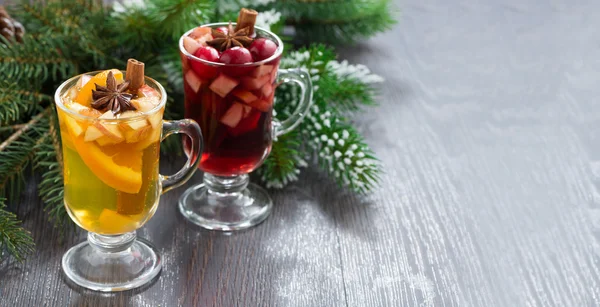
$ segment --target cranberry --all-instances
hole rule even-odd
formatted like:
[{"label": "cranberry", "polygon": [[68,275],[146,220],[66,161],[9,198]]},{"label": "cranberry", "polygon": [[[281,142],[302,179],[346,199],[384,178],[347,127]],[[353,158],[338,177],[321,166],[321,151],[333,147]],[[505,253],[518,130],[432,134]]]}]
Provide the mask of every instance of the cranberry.
[{"label": "cranberry", "polygon": [[241,47],[236,46],[232,48],[225,50],[222,54],[219,60],[221,63],[230,64],[240,64],[249,63],[253,61],[252,55],[248,49]]},{"label": "cranberry", "polygon": [[254,40],[250,46],[250,51],[255,60],[260,61],[268,58],[272,56],[276,51],[278,46],[271,40],[264,38],[259,38]]},{"label": "cranberry", "polygon": [[[208,79],[216,77],[218,71],[217,67],[206,64],[196,60],[191,59],[190,64],[191,68],[197,73],[200,78]],[[219,58],[219,52],[214,48],[209,46],[205,46],[198,49],[193,55],[199,58],[208,61],[214,62],[218,62]]]},{"label": "cranberry", "polygon": [[221,32],[226,35],[228,34],[228,28],[224,26],[220,27],[219,27],[214,30]]}]

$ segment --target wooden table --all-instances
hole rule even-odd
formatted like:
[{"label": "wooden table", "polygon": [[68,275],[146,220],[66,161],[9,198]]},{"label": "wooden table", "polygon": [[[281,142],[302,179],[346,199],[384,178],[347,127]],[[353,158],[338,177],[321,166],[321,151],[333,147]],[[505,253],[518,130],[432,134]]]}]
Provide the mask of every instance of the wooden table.
[{"label": "wooden table", "polygon": [[[404,0],[399,26],[360,45],[342,50],[343,59],[365,64],[385,78],[379,107],[360,115],[356,121],[387,169],[379,189],[364,199],[338,190],[316,171],[304,171],[300,181],[272,195],[276,204],[272,216],[261,226],[241,233],[225,234],[203,231],[184,221],[175,206],[182,189],[166,194],[155,217],[138,233],[156,244],[163,255],[164,267],[159,279],[144,289],[111,295],[94,293],[66,284],[60,269],[60,258],[67,249],[86,238],[81,230],[62,240],[47,221],[33,183],[29,182],[18,212],[34,235],[38,250],[24,265],[0,270],[0,306],[454,306],[599,306],[600,302],[600,75],[599,47],[600,1],[483,1]],[[164,170],[173,170],[183,161],[163,162]]]}]

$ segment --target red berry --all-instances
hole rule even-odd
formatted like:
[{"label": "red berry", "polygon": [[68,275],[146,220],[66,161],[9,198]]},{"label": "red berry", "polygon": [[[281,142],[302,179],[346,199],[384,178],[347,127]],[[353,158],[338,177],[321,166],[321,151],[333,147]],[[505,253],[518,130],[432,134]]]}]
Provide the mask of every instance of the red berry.
[{"label": "red berry", "polygon": [[250,46],[250,51],[255,60],[258,61],[266,59],[272,56],[276,51],[278,46],[271,40],[264,38],[259,38],[254,40]]},{"label": "red berry", "polygon": [[194,53],[194,56],[198,57],[198,58],[213,62],[218,62],[219,58],[219,52],[214,48],[209,46],[205,46],[200,48]]},{"label": "red berry", "polygon": [[[207,79],[211,79],[217,76],[218,71],[217,67],[206,64],[194,59],[190,59],[190,65],[192,69],[197,73],[200,78]],[[219,58],[219,54],[217,50],[209,46],[205,46],[198,49],[193,55],[199,58],[208,61],[214,62],[218,62]]]},{"label": "red berry", "polygon": [[225,50],[221,55],[219,62],[227,64],[241,64],[254,62],[252,56],[249,50],[243,47],[238,46]]},{"label": "red berry", "polygon": [[224,26],[220,27],[219,27],[214,30],[221,32],[226,35],[228,34],[228,28]]}]

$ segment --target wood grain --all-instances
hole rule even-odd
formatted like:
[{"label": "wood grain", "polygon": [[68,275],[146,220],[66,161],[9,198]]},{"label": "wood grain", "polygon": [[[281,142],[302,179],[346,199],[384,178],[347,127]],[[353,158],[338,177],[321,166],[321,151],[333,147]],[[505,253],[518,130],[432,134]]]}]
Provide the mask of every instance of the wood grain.
[{"label": "wood grain", "polygon": [[[600,62],[598,58],[600,3],[596,1],[405,0],[396,4],[402,11],[400,24],[390,31],[362,44],[339,51],[352,63],[363,63],[385,78],[379,107],[362,114],[356,121],[385,166],[382,187],[369,196],[358,197],[322,183],[326,176],[308,169],[297,183],[281,191],[271,191],[276,205],[271,218],[255,229],[231,235],[203,231],[183,220],[174,206],[184,188],[165,194],[156,215],[138,234],[157,244],[164,258],[164,268],[159,279],[144,289],[109,295],[93,293],[65,283],[60,270],[60,258],[68,248],[85,239],[81,230],[59,242],[57,233],[46,220],[32,180],[28,183],[18,213],[35,237],[38,251],[22,266],[11,265],[0,268],[0,306],[600,306],[600,103]],[[183,161],[161,161],[165,172],[174,171]]]}]

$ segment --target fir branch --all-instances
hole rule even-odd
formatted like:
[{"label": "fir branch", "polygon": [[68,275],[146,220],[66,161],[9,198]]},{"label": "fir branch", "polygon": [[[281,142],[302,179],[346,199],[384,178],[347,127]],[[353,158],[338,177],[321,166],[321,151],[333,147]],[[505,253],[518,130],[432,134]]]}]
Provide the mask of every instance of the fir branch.
[{"label": "fir branch", "polygon": [[377,159],[362,137],[353,127],[330,111],[322,111],[319,105],[323,107],[323,103],[318,103],[312,107],[311,112],[302,124],[300,128],[307,138],[307,144],[313,151],[319,161],[319,166],[334,177],[340,186],[349,186],[354,192],[365,193],[371,190],[380,179],[381,167]]},{"label": "fir branch", "polygon": [[3,260],[4,251],[6,251],[19,262],[23,262],[26,256],[34,251],[34,242],[29,231],[22,228],[19,221],[14,213],[7,211],[5,203],[6,199],[0,197],[0,260]]},{"label": "fir branch", "polygon": [[0,195],[8,195],[12,198],[19,193],[22,186],[22,173],[33,159],[36,151],[36,145],[45,140],[43,138],[39,138],[40,134],[40,127],[43,123],[43,117],[47,115],[49,108],[45,111],[40,113],[34,117],[26,124],[2,143],[0,145],[0,161],[3,161],[0,165]]},{"label": "fir branch", "polygon": [[[347,186],[356,192],[363,193],[367,192],[377,183],[381,169],[379,162],[375,157],[360,135],[341,114],[356,110],[362,105],[368,105],[374,103],[374,97],[375,89],[372,84],[378,82],[382,79],[370,73],[366,67],[359,65],[350,65],[346,62],[336,62],[334,53],[330,48],[317,44],[291,53],[280,62],[283,67],[301,67],[310,72],[315,91],[311,110],[297,130],[302,131],[301,138],[305,145],[304,152],[307,156],[317,159],[320,166],[331,175],[340,185]],[[277,89],[277,101],[287,101],[283,104],[275,103],[276,111],[284,117],[289,116],[297,104],[298,93],[297,88],[286,86]],[[356,97],[345,97],[354,93]]]},{"label": "fir branch", "polygon": [[34,38],[27,35],[23,39],[23,43],[19,44],[8,44],[8,42],[4,37],[0,37],[1,42],[0,45],[0,75],[15,82],[19,81],[28,82],[35,80],[40,83],[51,77],[55,80],[65,78],[75,73],[77,64],[68,54],[61,49],[62,42],[50,36]]},{"label": "fir branch", "polygon": [[209,20],[213,12],[214,2],[210,0],[149,0],[148,7],[150,19],[160,27],[157,32],[163,37],[172,39],[177,41],[184,32]]},{"label": "fir branch", "polygon": [[258,170],[257,173],[262,181],[265,182],[267,188],[281,188],[290,183],[298,180],[298,176],[300,172],[299,168],[308,166],[306,162],[302,157],[301,146],[301,139],[298,134],[297,129],[285,135],[281,136],[273,143],[271,151],[269,155],[263,164]]},{"label": "fir branch", "polygon": [[42,170],[42,178],[38,188],[38,194],[45,204],[45,207],[49,214],[50,220],[58,226],[69,224],[69,218],[63,203],[64,188],[63,175],[63,161],[58,124],[54,111],[45,124],[45,132],[41,138],[46,138],[36,145],[35,166],[36,170]]},{"label": "fir branch", "polygon": [[34,89],[38,88],[35,85],[12,82],[7,80],[0,80],[0,124],[5,125],[17,121],[24,115],[36,109],[41,101],[51,101],[51,96],[38,92]]},{"label": "fir branch", "polygon": [[367,37],[390,28],[395,22],[390,13],[390,0],[374,0],[328,1],[308,2],[301,0],[276,1],[271,7],[282,12],[285,17],[288,25],[294,25],[296,30],[295,41],[304,42],[310,42],[321,41],[329,44],[350,43],[355,43]]}]

